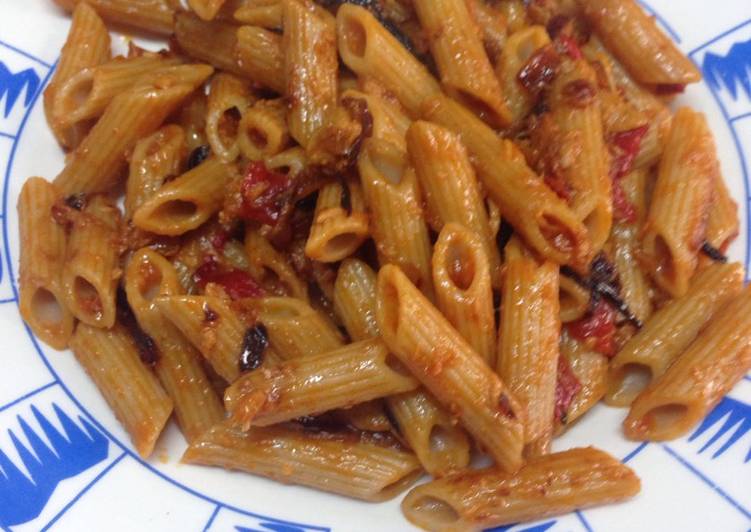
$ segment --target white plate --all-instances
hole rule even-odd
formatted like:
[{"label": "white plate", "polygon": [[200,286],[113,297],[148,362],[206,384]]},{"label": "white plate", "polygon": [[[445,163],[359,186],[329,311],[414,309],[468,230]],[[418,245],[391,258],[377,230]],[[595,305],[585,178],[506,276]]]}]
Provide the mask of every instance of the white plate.
[{"label": "white plate", "polygon": [[[399,500],[373,505],[221,470],[181,465],[177,462],[186,444],[173,426],[160,441],[154,458],[146,462],[139,459],[105,402],[69,353],[57,353],[38,342],[19,318],[16,301],[18,248],[16,198],[25,179],[35,174],[53,179],[64,160],[46,125],[39,96],[54,67],[70,21],[50,0],[0,0],[0,165],[2,184],[0,266],[0,337],[5,346],[0,357],[0,527],[6,530],[155,530],[261,532],[414,530],[399,513]],[[600,406],[554,445],[558,449],[593,443],[628,462],[643,480],[643,492],[632,502],[509,528],[515,531],[748,531],[751,526],[751,377],[746,377],[691,436],[665,444],[640,445],[623,439],[619,425],[626,412]],[[742,230],[730,256],[749,266],[748,215],[751,162],[751,2],[747,0],[649,0],[647,7],[693,61],[705,71],[705,82],[690,88],[680,101],[706,112],[718,144],[724,176],[741,208]]]}]

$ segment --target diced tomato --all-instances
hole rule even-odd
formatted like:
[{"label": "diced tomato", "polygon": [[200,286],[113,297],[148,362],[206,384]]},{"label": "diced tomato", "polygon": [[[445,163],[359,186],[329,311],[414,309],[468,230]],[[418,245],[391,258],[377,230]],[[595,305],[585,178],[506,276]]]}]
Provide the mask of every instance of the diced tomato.
[{"label": "diced tomato", "polygon": [[628,200],[619,180],[615,180],[612,186],[613,214],[617,221],[634,224],[637,220],[637,214],[635,206]]},{"label": "diced tomato", "polygon": [[193,278],[197,285],[202,289],[209,283],[214,283],[222,286],[230,297],[234,300],[244,298],[253,298],[262,297],[265,293],[262,287],[247,273],[241,270],[230,268],[223,268],[214,257],[209,256],[199,268],[194,273]]},{"label": "diced tomato", "polygon": [[593,310],[584,317],[568,324],[568,330],[571,336],[581,341],[585,341],[591,339],[595,339],[594,345],[594,349],[598,352],[606,356],[611,357],[615,355],[615,335],[616,329],[615,324],[616,312],[609,303],[601,298],[596,304]]},{"label": "diced tomato", "polygon": [[567,415],[574,398],[581,389],[581,384],[572,369],[568,360],[565,356],[561,355],[558,359],[558,368],[555,395],[555,408],[554,413],[555,419],[565,424]]},{"label": "diced tomato", "polygon": [[245,221],[256,221],[264,224],[275,225],[279,219],[286,203],[291,197],[293,181],[283,174],[271,171],[267,168],[263,162],[257,161],[250,164],[241,186],[242,204],[240,215]]},{"label": "diced tomato", "polygon": [[518,74],[517,78],[521,85],[529,92],[534,95],[538,95],[555,77],[560,63],[560,57],[552,45],[548,45],[536,51],[530,58]]},{"label": "diced tomato", "polygon": [[611,167],[611,177],[614,179],[619,179],[631,172],[643,140],[649,129],[649,125],[645,125],[633,129],[620,132],[613,135],[612,140],[612,144],[614,148],[614,155]]}]

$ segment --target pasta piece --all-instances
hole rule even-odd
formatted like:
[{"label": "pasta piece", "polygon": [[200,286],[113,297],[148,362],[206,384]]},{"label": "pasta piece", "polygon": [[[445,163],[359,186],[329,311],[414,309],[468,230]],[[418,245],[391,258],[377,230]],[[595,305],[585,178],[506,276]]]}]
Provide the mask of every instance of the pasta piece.
[{"label": "pasta piece", "polygon": [[70,149],[76,147],[84,137],[87,129],[85,124],[79,124],[74,127],[69,127],[64,124],[65,117],[55,114],[53,104],[61,87],[72,77],[82,70],[99,65],[110,59],[110,37],[106,27],[94,9],[88,3],[82,2],[74,7],[70,30],[60,55],[54,75],[44,92],[44,108],[47,121],[57,140],[63,148]]},{"label": "pasta piece", "polygon": [[19,246],[20,258],[19,309],[22,317],[36,336],[55,349],[61,350],[66,348],[74,327],[74,317],[66,305],[61,275],[65,260],[66,238],[65,228],[56,222],[52,214],[52,210],[60,194],[54,185],[38,177],[32,177],[25,182],[18,199],[17,205],[20,240],[24,245]]},{"label": "pasta piece", "polygon": [[739,235],[738,205],[733,199],[723,179],[718,175],[715,179],[713,185],[714,190],[712,207],[711,207],[707,222],[706,235],[706,241],[715,248],[720,250],[725,251],[733,240]]},{"label": "pasta piece", "polygon": [[127,165],[126,155],[135,145],[138,140],[149,135],[160,127],[162,123],[193,90],[194,86],[182,84],[173,85],[167,83],[159,86],[140,86],[121,94],[114,99],[92,130],[73,153],[62,172],[56,177],[55,182],[63,194],[107,192],[118,184],[121,174]]},{"label": "pasta piece", "polygon": [[500,86],[482,44],[481,36],[473,22],[464,0],[414,0],[413,5],[423,29],[427,33],[433,57],[441,74],[441,81],[447,93],[461,102],[479,116],[495,127],[504,127],[510,124],[511,114],[503,99]]},{"label": "pasta piece", "polygon": [[355,258],[347,258],[342,263],[339,268],[335,284],[333,300],[334,308],[350,337],[355,341],[359,341],[378,336],[379,332],[375,317],[376,287],[377,277],[375,272],[364,262]]},{"label": "pasta piece", "polygon": [[684,107],[675,114],[671,131],[660,166],[643,238],[644,257],[649,267],[649,271],[657,284],[675,298],[686,293],[698,262],[698,251],[705,237],[707,219],[712,199],[714,179],[720,179],[719,168],[714,142],[704,116]]},{"label": "pasta piece", "polygon": [[579,0],[579,6],[602,40],[628,69],[632,76],[639,82],[652,85],[669,85],[693,83],[701,81],[701,74],[691,61],[683,54],[666,34],[658,28],[656,21],[649,15],[633,0]]},{"label": "pasta piece", "polygon": [[558,196],[543,183],[526,164],[522,155],[511,141],[500,139],[493,131],[462,106],[445,97],[437,97],[425,103],[423,117],[459,134],[474,162],[480,180],[491,199],[498,205],[504,217],[525,240],[528,245],[545,257],[560,264],[568,264],[584,270],[590,261],[591,251],[584,225]]},{"label": "pasta piece", "polygon": [[568,323],[579,319],[586,315],[590,308],[591,295],[590,291],[583,287],[574,280],[566,276],[559,276],[559,300],[560,318],[563,323]]},{"label": "pasta piece", "polygon": [[613,263],[617,272],[620,286],[620,292],[624,300],[633,314],[643,323],[649,319],[652,313],[652,289],[647,275],[639,266],[637,255],[639,247],[638,238],[638,228],[625,224],[616,224],[611,234],[611,241],[613,249]]},{"label": "pasta piece", "polygon": [[246,78],[254,79],[253,71],[247,71],[236,55],[236,50],[239,43],[237,38],[238,26],[222,20],[205,21],[189,12],[178,12],[175,17],[175,38],[180,49],[192,58],[208,63],[221,70]]},{"label": "pasta piece", "polygon": [[417,460],[395,443],[383,443],[374,438],[362,437],[356,433],[333,434],[328,432],[316,432],[283,426],[255,428],[246,433],[234,429],[227,423],[220,423],[188,448],[182,458],[182,462],[238,470],[283,482],[307,486],[349,497],[375,502],[391,499],[415,482],[422,472]]},{"label": "pasta piece", "polygon": [[524,443],[532,444],[549,441],[552,435],[552,426],[556,393],[556,371],[559,353],[558,347],[561,325],[558,306],[559,282],[558,266],[548,261],[539,262],[527,252],[517,239],[512,239],[505,249],[505,274],[502,295],[501,319],[498,335],[498,374],[526,411],[524,430]]},{"label": "pasta piece", "polygon": [[164,316],[154,303],[154,297],[176,295],[182,291],[175,270],[167,259],[150,249],[144,248],[135,252],[128,264],[124,279],[124,284],[129,304],[142,330],[152,338],[160,353],[154,368],[160,382],[172,400],[179,425],[188,443],[195,440],[225,417],[222,405],[200,363],[200,355],[173,324]]},{"label": "pasta piece", "polygon": [[433,291],[430,267],[431,247],[426,223],[422,213],[420,193],[414,169],[407,167],[406,154],[391,145],[382,142],[367,140],[364,145],[358,160],[358,166],[364,194],[370,211],[372,227],[371,231],[382,264],[397,264],[419,288],[432,300]]},{"label": "pasta piece", "polygon": [[[176,57],[165,57],[154,54],[126,58],[121,56],[100,65],[80,70],[71,76],[59,87],[52,102],[53,112],[62,126],[69,127],[100,117],[114,98],[119,94],[141,83],[153,82],[158,74],[169,68],[180,64],[181,60]],[[199,84],[211,73],[202,66],[194,68],[204,76],[196,82]]]},{"label": "pasta piece", "polygon": [[142,362],[135,344],[125,328],[117,323],[112,329],[103,329],[80,323],[70,341],[70,346],[78,361],[95,384],[120,422],[128,433],[136,450],[142,458],[147,458],[152,454],[156,442],[170,417],[173,407],[172,402],[153,373]]},{"label": "pasta piece", "polygon": [[[173,20],[175,13],[173,3],[169,0],[85,0],[104,20],[110,23],[123,25],[137,29],[168,36],[173,32]],[[69,11],[73,11],[78,4],[85,3],[81,0],[54,0],[57,4]]]},{"label": "pasta piece", "polygon": [[751,288],[747,287],[737,296],[718,311],[697,338],[664,374],[658,378],[635,399],[628,416],[623,424],[626,437],[633,440],[663,441],[677,438],[686,434],[715,407],[718,403],[751,368]]},{"label": "pasta piece", "polygon": [[467,434],[451,415],[425,389],[419,389],[412,392],[392,396],[386,399],[387,405],[394,423],[394,429],[409,445],[428,474],[438,477],[466,468],[470,461],[470,440]]},{"label": "pasta piece", "polygon": [[225,405],[232,421],[245,430],[251,426],[266,426],[306,416],[315,415],[338,408],[347,408],[357,404],[387,396],[412,390],[418,387],[418,382],[410,376],[397,360],[393,359],[383,342],[377,338],[351,344],[329,352],[288,361],[274,367],[267,367],[262,372],[254,371],[241,376],[225,393]]},{"label": "pasta piece", "polygon": [[443,228],[436,243],[432,261],[433,282],[435,287],[437,307],[455,328],[490,367],[495,367],[496,358],[495,314],[494,310],[490,266],[482,241],[476,234],[464,226],[449,222]]},{"label": "pasta piece", "polygon": [[567,186],[570,207],[587,228],[593,252],[599,252],[607,240],[612,227],[613,216],[611,179],[608,172],[607,162],[608,158],[604,142],[602,120],[598,92],[598,85],[595,73],[585,60],[563,62],[550,89],[548,101],[552,111],[545,116],[552,122],[554,133],[545,142],[557,147],[557,161],[556,170]]},{"label": "pasta piece", "polygon": [[191,10],[204,20],[211,20],[215,18],[226,1],[227,0],[188,0],[188,4]]},{"label": "pasta piece", "polygon": [[496,73],[499,79],[505,103],[511,114],[511,123],[517,123],[532,110],[534,102],[530,94],[518,81],[519,74],[535,53],[551,43],[550,39],[544,27],[540,26],[530,26],[513,33],[509,36],[504,46],[496,68]]},{"label": "pasta piece", "polygon": [[282,0],[284,25],[283,46],[285,61],[286,94],[289,98],[287,119],[291,136],[305,148],[309,148],[314,137],[330,118],[337,103],[337,82],[338,60],[336,52],[336,38],[335,27],[331,15],[327,12],[320,13],[312,9],[305,0]]},{"label": "pasta piece", "polygon": [[290,296],[308,302],[307,285],[301,280],[284,255],[275,249],[268,240],[256,230],[249,228],[245,235],[245,248],[246,254],[249,259],[249,271],[252,277],[269,289],[272,294],[282,296]]},{"label": "pasta piece", "polygon": [[343,104],[347,102],[360,102],[367,108],[371,121],[371,138],[391,144],[401,151],[407,152],[405,140],[406,133],[411,121],[403,112],[398,102],[389,101],[379,95],[371,94],[353,89],[343,91],[341,99]]},{"label": "pasta piece", "polygon": [[418,527],[438,532],[481,530],[493,527],[565,514],[580,509],[626,500],[640,492],[640,481],[633,471],[605,452],[590,447],[574,449],[541,457],[530,462],[514,475],[500,469],[486,469],[459,473],[418,486],[409,492],[401,504],[406,518]]},{"label": "pasta piece", "polygon": [[239,68],[246,76],[264,86],[280,94],[284,94],[286,90],[285,63],[285,56],[282,43],[282,37],[271,31],[255,26],[242,26],[236,30],[236,43],[234,49],[234,57]]},{"label": "pasta piece", "polygon": [[250,0],[236,10],[234,14],[234,19],[240,23],[259,27],[271,30],[281,30],[283,17],[282,0]]},{"label": "pasta piece", "polygon": [[213,157],[164,185],[134,212],[133,221],[136,227],[161,235],[180,235],[198,227],[219,211],[223,203],[226,186],[234,175],[235,168]]},{"label": "pasta piece", "polygon": [[425,197],[427,219],[434,230],[440,232],[444,224],[452,222],[463,225],[479,237],[489,264],[490,272],[496,286],[500,283],[500,254],[493,235],[475,173],[466,150],[457,135],[442,127],[423,121],[413,122],[408,132],[407,139],[410,157]]},{"label": "pasta piece", "polygon": [[124,203],[125,219],[131,220],[135,212],[159,190],[167,179],[178,174],[186,153],[185,134],[182,128],[174,124],[170,124],[160,129],[153,134],[137,142],[131,156],[129,173],[126,182],[126,191]]},{"label": "pasta piece", "polygon": [[239,134],[239,124],[245,111],[252,102],[252,96],[249,89],[243,81],[230,74],[219,73],[212,80],[207,102],[206,135],[213,152],[221,161],[227,163],[232,162],[240,155]]},{"label": "pasta piece", "polygon": [[362,189],[359,183],[347,181],[331,183],[319,190],[314,218],[305,248],[305,254],[312,259],[322,262],[338,262],[353,254],[369,236],[369,217],[366,211]]},{"label": "pasta piece", "polygon": [[[587,349],[578,341],[572,338],[567,334],[563,334],[560,343],[560,361],[558,371],[560,380],[561,367],[567,368],[573,378],[579,385],[579,390],[573,395],[567,409],[561,409],[555,419],[555,434],[558,435],[587,413],[600,402],[607,390],[608,358],[600,353]],[[560,408],[566,405],[560,405]]]},{"label": "pasta piece", "polygon": [[466,0],[467,7],[474,22],[480,31],[485,49],[490,59],[493,63],[497,62],[508,36],[508,25],[505,18],[498,8],[487,4],[481,0]]},{"label": "pasta piece", "polygon": [[317,311],[301,300],[287,297],[272,297],[257,300],[254,307],[257,313],[259,321],[265,326],[268,333],[270,345],[275,349],[284,360],[289,360],[308,357],[335,350],[344,346],[344,339],[335,326],[321,313]]},{"label": "pasta piece", "polygon": [[275,100],[260,100],[245,111],[238,126],[238,143],[242,155],[249,160],[262,160],[280,153],[289,145],[289,131],[286,121],[286,105],[282,99]]},{"label": "pasta piece", "polygon": [[205,122],[207,111],[207,98],[204,91],[197,91],[190,96],[177,112],[174,118],[175,123],[184,129],[186,136],[186,142],[189,153],[193,153],[197,148],[201,148],[208,143],[205,134]]},{"label": "pasta piece", "polygon": [[359,76],[370,76],[394,94],[411,115],[418,116],[423,100],[441,93],[440,86],[427,70],[367,9],[350,4],[345,4],[340,7],[337,13],[337,29],[339,53],[345,64]]},{"label": "pasta piece", "polygon": [[393,428],[386,414],[385,414],[383,401],[379,400],[374,400],[356,405],[344,411],[334,412],[334,415],[344,423],[346,423],[358,430],[369,432],[390,432]]},{"label": "pasta piece", "polygon": [[522,465],[522,449],[524,441],[524,411],[515,398],[485,362],[396,266],[388,265],[381,269],[378,280],[377,318],[382,337],[391,350],[443,405],[450,406],[451,410],[475,439],[494,459],[502,469],[516,472]]},{"label": "pasta piece", "polygon": [[613,406],[627,406],[653,381],[662,375],[694,340],[711,317],[740,292],[743,284],[743,268],[737,264],[714,264],[697,274],[685,295],[668,303],[654,314],[642,330],[629,340],[612,361],[606,401]]},{"label": "pasta piece", "polygon": [[272,171],[276,171],[288,175],[296,176],[303,172],[307,164],[307,158],[304,150],[299,147],[294,147],[285,150],[279,154],[266,158],[264,162],[267,168]]},{"label": "pasta piece", "polygon": [[[254,325],[246,323],[222,298],[214,296],[173,296],[157,296],[153,302],[159,310],[207,360],[216,373],[229,383],[234,382],[240,375],[240,357],[244,349],[245,336]],[[280,360],[273,349],[266,349],[263,354],[263,363],[272,364]]]},{"label": "pasta piece", "polygon": [[106,328],[113,327],[116,317],[116,293],[118,281],[122,274],[119,265],[119,242],[121,214],[113,203],[102,196],[95,196],[89,200],[83,211],[72,216],[72,222],[67,246],[66,261],[62,274],[66,305],[77,319],[89,325]]}]

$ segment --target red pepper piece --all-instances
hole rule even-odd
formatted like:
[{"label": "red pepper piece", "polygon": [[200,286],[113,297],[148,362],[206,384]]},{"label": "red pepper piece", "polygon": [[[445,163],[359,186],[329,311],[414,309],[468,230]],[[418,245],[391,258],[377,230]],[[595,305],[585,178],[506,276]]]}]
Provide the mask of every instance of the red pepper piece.
[{"label": "red pepper piece", "polygon": [[601,298],[590,313],[584,317],[568,324],[568,330],[572,337],[581,341],[585,341],[591,338],[595,339],[594,350],[608,357],[615,357],[615,336],[616,328],[615,324],[616,312],[611,305]]},{"label": "red pepper piece", "polygon": [[582,388],[581,384],[571,368],[569,361],[565,356],[560,355],[558,359],[558,368],[555,395],[555,408],[554,413],[555,419],[565,424],[568,412],[575,396]]},{"label": "red pepper piece", "polygon": [[258,161],[250,164],[241,186],[242,204],[240,215],[245,221],[255,221],[269,225],[275,225],[279,220],[285,205],[292,195],[293,182],[290,178],[283,174],[271,171],[267,168],[263,162]]}]

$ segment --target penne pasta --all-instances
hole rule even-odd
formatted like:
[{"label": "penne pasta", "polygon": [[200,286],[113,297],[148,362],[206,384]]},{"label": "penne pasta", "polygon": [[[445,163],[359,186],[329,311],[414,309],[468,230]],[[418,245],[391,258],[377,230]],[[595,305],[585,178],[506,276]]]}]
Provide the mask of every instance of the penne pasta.
[{"label": "penne pasta", "polygon": [[236,31],[236,36],[234,44],[234,59],[241,72],[249,78],[266,87],[280,94],[285,94],[286,89],[285,64],[285,56],[281,37],[273,32],[257,26],[241,26]]},{"label": "penne pasta", "polygon": [[413,455],[387,439],[385,443],[373,437],[361,436],[356,433],[333,434],[283,426],[255,428],[246,433],[234,429],[226,422],[217,425],[187,449],[182,459],[184,463],[223,467],[269,478],[289,484],[303,485],[349,497],[375,502],[391,499],[414,483],[421,474],[422,470]]},{"label": "penne pasta", "polygon": [[558,348],[561,326],[558,309],[559,279],[558,266],[548,261],[538,262],[516,239],[512,239],[505,249],[504,277],[500,325],[498,335],[498,350],[497,373],[526,412],[524,431],[525,444],[532,445],[551,440],[556,394],[556,371],[559,354]]},{"label": "penne pasta", "polygon": [[669,369],[647,387],[634,401],[628,416],[623,424],[625,436],[633,440],[663,441],[680,437],[686,434],[715,407],[722,398],[751,368],[751,288],[747,287],[717,312],[696,339],[681,355]]},{"label": "penne pasta", "polygon": [[270,242],[257,231],[253,229],[247,229],[244,244],[246,254],[249,260],[248,268],[251,276],[268,289],[272,294],[280,296],[289,296],[307,302],[308,298],[308,289],[306,284],[301,280],[284,255],[275,249]]},{"label": "penne pasta", "polygon": [[741,291],[743,280],[743,270],[738,264],[715,264],[698,273],[686,294],[669,302],[652,316],[643,329],[627,342],[612,361],[606,401],[613,406],[627,406],[653,381],[661,376],[694,340],[709,320],[734,297]]},{"label": "penne pasta", "polygon": [[478,443],[489,453],[500,467],[508,471],[517,471],[522,465],[522,448],[524,441],[524,411],[515,398],[484,361],[395,265],[386,265],[379,272],[377,294],[377,318],[382,337],[390,349],[444,406],[448,406]]},{"label": "penne pasta", "polygon": [[241,154],[246,158],[252,161],[274,156],[282,152],[289,145],[289,131],[286,121],[286,105],[282,99],[274,100],[260,100],[245,110],[238,125],[238,143]]},{"label": "penne pasta", "polygon": [[271,30],[281,30],[283,26],[282,0],[250,0],[239,7],[234,13],[234,19],[240,23],[259,27]]},{"label": "penne pasta", "polygon": [[192,442],[224,418],[224,413],[221,403],[204,371],[200,362],[201,356],[176,327],[168,320],[154,303],[154,297],[178,295],[182,290],[173,266],[155,251],[145,248],[135,252],[128,263],[124,278],[124,284],[128,302],[142,330],[151,337],[160,352],[154,368],[156,375],[173,402],[178,423],[187,441]]},{"label": "penne pasta", "polygon": [[437,307],[448,320],[490,367],[495,367],[496,356],[495,316],[491,280],[490,264],[483,245],[477,234],[458,224],[448,223],[442,229],[436,243],[432,261],[433,283],[435,287]]},{"label": "penne pasta", "polygon": [[111,329],[103,329],[82,323],[77,328],[70,342],[70,346],[78,361],[93,381],[123,427],[127,431],[136,450],[142,458],[148,458],[152,453],[157,440],[168,421],[173,408],[172,402],[153,373],[142,362],[135,344],[124,327],[118,324]]},{"label": "penne pasta", "polygon": [[73,11],[79,4],[88,3],[106,22],[123,25],[140,30],[162,35],[170,35],[174,29],[173,20],[175,12],[173,3],[169,0],[84,0],[54,0],[57,4],[69,11]]},{"label": "penne pasta", "polygon": [[365,262],[354,258],[347,258],[340,265],[335,283],[333,302],[335,311],[349,335],[355,342],[378,336],[379,332],[375,316],[376,290],[377,275]]},{"label": "penne pasta", "polygon": [[44,92],[44,108],[47,121],[57,140],[63,148],[70,149],[75,148],[84,137],[87,131],[87,124],[78,124],[72,127],[65,123],[66,117],[55,112],[54,103],[61,88],[71,78],[81,71],[105,62],[110,59],[110,37],[106,27],[96,12],[88,3],[80,2],[74,7],[70,30],[65,43],[63,47],[53,76]]},{"label": "penne pasta", "polygon": [[59,192],[54,185],[36,176],[26,181],[19,196],[17,205],[20,240],[25,244],[20,246],[19,289],[19,309],[23,319],[37,336],[46,343],[56,349],[61,350],[66,348],[74,327],[74,317],[66,305],[61,273],[65,264],[66,242],[66,229],[53,218],[53,209],[60,196]]},{"label": "penne pasta", "polygon": [[211,20],[215,18],[227,0],[187,0],[191,10],[204,20]]},{"label": "penne pasta", "polygon": [[118,281],[122,274],[119,263],[120,249],[119,244],[121,214],[113,203],[102,196],[95,196],[89,200],[81,212],[77,212],[72,216],[62,277],[66,305],[77,319],[84,323],[98,327],[109,328],[114,325],[116,316],[116,293]]},{"label": "penne pasta", "polygon": [[380,339],[370,339],[324,353],[290,360],[279,365],[267,367],[261,372],[255,371],[245,374],[230,386],[225,394],[225,405],[232,421],[244,430],[248,430],[250,426],[266,426],[306,416],[316,415],[338,408],[348,408],[367,401],[413,390],[418,387],[418,383],[388,351]]},{"label": "penne pasta", "polygon": [[627,500],[640,492],[640,481],[633,471],[605,452],[590,447],[573,449],[532,460],[515,475],[500,469],[486,469],[459,473],[421,485],[410,491],[402,503],[404,514],[416,526],[437,532],[481,530],[502,525],[560,515],[579,509]]},{"label": "penne pasta", "polygon": [[212,78],[210,90],[207,101],[206,136],[213,152],[221,161],[226,163],[233,162],[240,154],[239,131],[242,118],[246,110],[252,103],[252,96],[244,81],[230,74],[220,73]]},{"label": "penne pasta", "polygon": [[683,107],[676,113],[660,167],[644,232],[642,248],[649,270],[656,283],[675,298],[685,294],[698,263],[698,251],[705,238],[707,219],[712,198],[714,180],[719,178],[719,165],[713,140],[703,115]]}]

